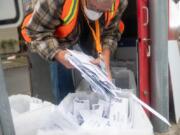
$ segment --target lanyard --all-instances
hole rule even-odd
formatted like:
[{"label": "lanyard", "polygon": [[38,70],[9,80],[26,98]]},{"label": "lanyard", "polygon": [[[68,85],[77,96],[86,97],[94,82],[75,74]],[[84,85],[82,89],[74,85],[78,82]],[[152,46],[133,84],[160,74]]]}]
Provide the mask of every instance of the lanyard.
[{"label": "lanyard", "polygon": [[96,20],[95,23],[95,31],[90,24],[88,19],[85,17],[87,21],[89,27],[92,33],[94,40],[95,40],[96,48],[97,51],[100,59],[101,59],[100,64],[100,66],[104,74],[107,75],[104,60],[103,62],[102,49],[101,42],[100,38],[101,40],[100,33],[100,27],[99,20]]},{"label": "lanyard", "polygon": [[96,49],[99,55],[103,54],[102,53],[101,39],[100,34],[100,27],[99,20],[96,20],[95,23],[95,31],[90,24],[88,19],[85,17],[87,21],[89,27],[92,33],[93,37],[95,41]]}]

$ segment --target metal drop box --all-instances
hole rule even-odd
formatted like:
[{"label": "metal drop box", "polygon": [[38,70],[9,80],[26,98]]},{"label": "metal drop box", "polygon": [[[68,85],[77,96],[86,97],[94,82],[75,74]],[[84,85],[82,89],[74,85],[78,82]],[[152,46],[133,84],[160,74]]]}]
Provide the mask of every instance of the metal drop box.
[{"label": "metal drop box", "polygon": [[134,73],[132,71],[126,68],[116,67],[112,67],[111,72],[112,70],[112,76],[115,82],[115,85],[120,88],[125,89],[131,89],[134,94],[137,94],[137,89]]}]

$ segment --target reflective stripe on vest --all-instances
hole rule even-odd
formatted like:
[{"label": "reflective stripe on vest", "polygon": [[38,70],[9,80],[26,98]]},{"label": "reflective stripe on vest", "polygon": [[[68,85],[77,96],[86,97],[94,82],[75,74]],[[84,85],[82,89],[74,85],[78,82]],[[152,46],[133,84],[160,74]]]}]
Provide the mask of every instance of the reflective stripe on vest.
[{"label": "reflective stripe on vest", "polygon": [[113,19],[116,14],[116,13],[118,10],[118,8],[120,4],[120,0],[114,0],[114,2],[112,6],[111,11],[105,12],[105,22],[106,28],[110,23],[112,19]]},{"label": "reflective stripe on vest", "polygon": [[72,32],[76,25],[77,21],[79,6],[79,0],[65,0],[65,3],[63,7],[62,14],[60,17],[63,22],[63,25],[60,26],[56,29],[55,34],[56,36],[60,38],[64,38],[66,37]]}]

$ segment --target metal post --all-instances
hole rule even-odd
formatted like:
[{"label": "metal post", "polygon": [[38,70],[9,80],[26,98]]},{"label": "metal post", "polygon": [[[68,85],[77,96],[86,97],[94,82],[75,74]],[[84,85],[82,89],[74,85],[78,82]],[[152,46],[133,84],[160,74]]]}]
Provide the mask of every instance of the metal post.
[{"label": "metal post", "polygon": [[1,130],[0,134],[5,135],[15,135],[15,132],[12,119],[10,108],[8,97],[6,90],[4,78],[4,76],[1,64],[1,58],[0,61],[0,130],[1,128],[0,132]]},{"label": "metal post", "polygon": [[[150,27],[152,43],[151,50],[151,88],[152,92],[151,95],[151,99],[152,107],[168,119],[169,119],[169,99],[168,78],[168,0],[149,0],[150,9],[150,13],[151,27]],[[152,121],[154,128],[155,132],[164,132],[168,131],[168,126],[156,117],[152,115]]]}]

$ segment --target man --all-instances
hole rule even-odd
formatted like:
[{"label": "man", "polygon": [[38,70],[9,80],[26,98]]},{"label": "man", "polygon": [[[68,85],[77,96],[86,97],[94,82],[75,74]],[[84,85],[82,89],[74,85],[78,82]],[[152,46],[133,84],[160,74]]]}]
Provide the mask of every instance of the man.
[{"label": "man", "polygon": [[120,22],[122,14],[125,9],[127,5],[127,0],[39,0],[36,4],[33,12],[26,17],[23,23],[22,28],[22,34],[25,40],[31,44],[29,47],[33,51],[37,52],[39,55],[48,60],[53,60],[57,61],[63,65],[70,69],[74,67],[65,59],[67,53],[66,48],[72,48],[75,44],[79,44],[82,48],[86,52],[92,55],[97,58],[93,63],[98,65],[100,59],[104,61],[107,74],[109,79],[111,79],[110,64],[110,55],[113,53],[117,46],[117,43],[120,39],[122,32],[123,31],[118,28],[123,25]]}]

